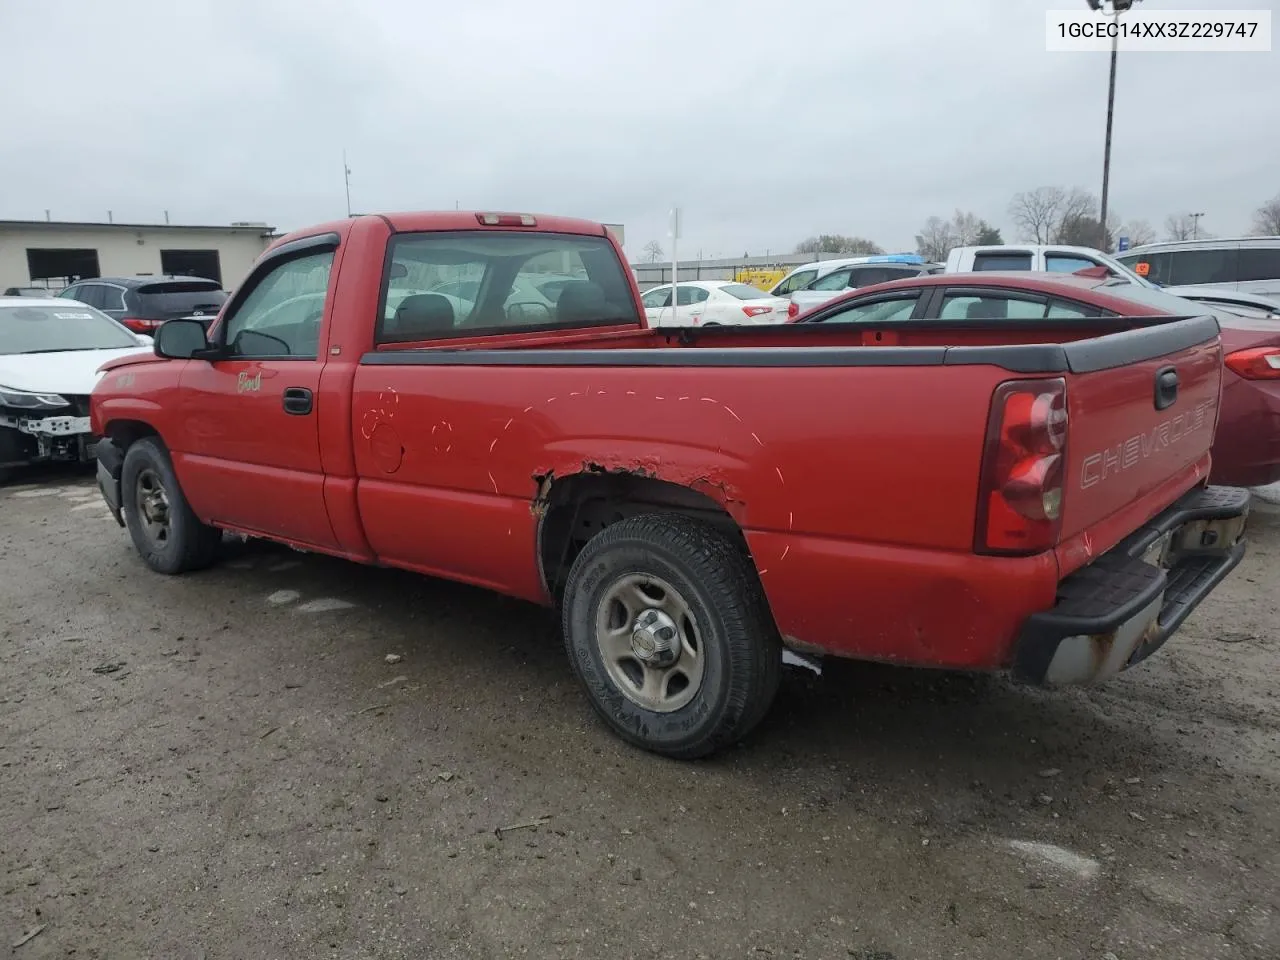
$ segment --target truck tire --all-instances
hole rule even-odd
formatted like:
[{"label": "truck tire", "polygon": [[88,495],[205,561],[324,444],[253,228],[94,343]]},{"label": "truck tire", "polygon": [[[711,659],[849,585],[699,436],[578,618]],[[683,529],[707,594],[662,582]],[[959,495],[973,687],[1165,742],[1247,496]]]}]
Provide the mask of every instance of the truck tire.
[{"label": "truck tire", "polygon": [[569,659],[594,708],[625,741],[678,760],[699,758],[740,740],[764,717],[776,694],[781,674],[781,642],[765,603],[755,569],[744,547],[708,524],[679,515],[647,514],[615,522],[588,542],[570,569],[563,602],[563,629]]},{"label": "truck tire", "polygon": [[200,522],[185,500],[166,449],[158,438],[143,438],[130,445],[124,457],[121,478],[121,498],[126,524],[136,549],[146,564],[156,572],[173,575],[205,567],[214,562],[221,539],[221,531]]}]

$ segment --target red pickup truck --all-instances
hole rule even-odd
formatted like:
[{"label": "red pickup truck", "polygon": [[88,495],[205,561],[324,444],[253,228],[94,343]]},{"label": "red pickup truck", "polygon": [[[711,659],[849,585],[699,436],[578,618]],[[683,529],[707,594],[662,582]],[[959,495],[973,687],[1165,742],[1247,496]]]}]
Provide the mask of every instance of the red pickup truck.
[{"label": "red pickup truck", "polygon": [[359,216],[286,235],[264,254],[210,328],[176,319],[157,329],[154,353],[108,363],[90,404],[103,495],[151,569],[173,575],[212,563],[223,530],[275,540],[299,548],[466,582],[560,609],[568,657],[595,709],[628,741],[674,757],[695,758],[740,738],[764,716],[777,689],[783,650],[964,670],[1009,670],[1032,683],[1069,684],[1108,678],[1154,652],[1243,557],[1248,492],[1207,485],[1222,366],[1218,326],[1212,317],[925,321],[684,330],[646,328],[638,290],[617,244],[601,224],[540,216],[452,212]]}]

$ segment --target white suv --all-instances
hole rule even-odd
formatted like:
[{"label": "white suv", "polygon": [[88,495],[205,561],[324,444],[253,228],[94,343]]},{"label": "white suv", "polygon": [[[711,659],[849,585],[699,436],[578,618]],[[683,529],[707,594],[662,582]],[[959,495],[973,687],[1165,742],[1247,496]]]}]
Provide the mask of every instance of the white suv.
[{"label": "white suv", "polygon": [[1117,256],[1119,261],[1150,281],[1165,286],[1192,286],[1225,289],[1274,297],[1280,294],[1280,237],[1252,237],[1248,238],[1198,240],[1154,243],[1137,247]]}]

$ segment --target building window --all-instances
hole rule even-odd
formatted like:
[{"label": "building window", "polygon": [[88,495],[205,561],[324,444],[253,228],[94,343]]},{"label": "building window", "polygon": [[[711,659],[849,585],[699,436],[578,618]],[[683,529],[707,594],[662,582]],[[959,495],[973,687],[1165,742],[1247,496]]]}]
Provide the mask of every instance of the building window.
[{"label": "building window", "polygon": [[30,280],[48,280],[59,279],[69,282],[79,279],[96,278],[101,276],[99,265],[98,253],[96,249],[30,248],[26,250]]}]

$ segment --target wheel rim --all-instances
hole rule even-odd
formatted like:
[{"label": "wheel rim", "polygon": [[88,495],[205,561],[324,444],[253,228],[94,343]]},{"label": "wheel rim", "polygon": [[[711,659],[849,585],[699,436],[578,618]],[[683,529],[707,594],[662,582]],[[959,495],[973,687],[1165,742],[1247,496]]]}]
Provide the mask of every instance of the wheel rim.
[{"label": "wheel rim", "polygon": [[669,583],[653,575],[636,573],[622,576],[608,587],[597,609],[596,626],[597,643],[605,667],[612,681],[627,698],[642,708],[661,713],[671,713],[688,704],[698,694],[704,675],[705,653],[695,618],[687,601]]},{"label": "wheel rim", "polygon": [[139,473],[135,487],[135,503],[138,515],[147,538],[154,544],[161,547],[167,544],[170,536],[170,507],[168,497],[159,474],[154,469],[145,468]]}]

